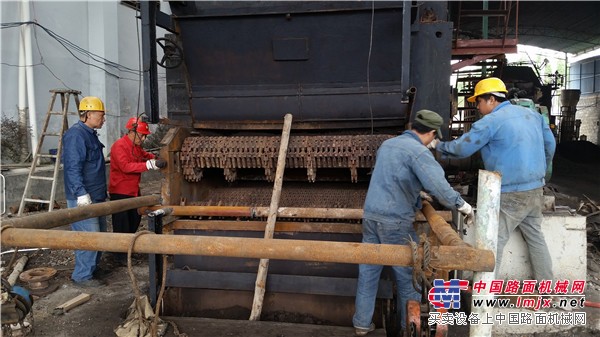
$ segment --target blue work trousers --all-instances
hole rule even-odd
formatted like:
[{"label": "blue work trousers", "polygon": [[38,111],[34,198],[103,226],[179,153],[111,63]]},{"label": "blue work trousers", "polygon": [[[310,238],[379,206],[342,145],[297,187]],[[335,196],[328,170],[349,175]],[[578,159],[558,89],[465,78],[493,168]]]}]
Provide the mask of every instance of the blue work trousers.
[{"label": "blue work trousers", "polygon": [[[82,282],[91,279],[101,258],[101,252],[97,251],[75,250],[75,267],[71,278],[75,282]],[[107,228],[106,217],[104,216],[87,219],[72,223],[71,226],[72,231],[93,232],[106,232]],[[67,200],[67,204],[68,208],[73,208],[77,207],[77,200]]]},{"label": "blue work trousers", "polygon": [[542,187],[527,191],[502,193],[501,198],[499,222],[496,266],[500,267],[504,248],[512,232],[517,228],[521,231],[522,236],[528,247],[529,256],[533,271],[533,275],[539,282],[540,280],[553,280],[552,263],[548,247],[541,229],[541,225],[543,221],[542,209],[543,207],[543,192]]},{"label": "blue work trousers", "polygon": [[[372,321],[379,282],[383,266],[377,265],[359,264],[359,274],[355,304],[355,313],[353,317],[353,327],[368,328]],[[411,237],[413,241],[417,242],[417,236],[412,224],[386,223],[379,222],[367,219],[363,219],[363,243],[408,245]],[[401,315],[401,325],[405,329],[406,321],[406,305],[408,300],[412,300],[421,301],[421,294],[414,289],[412,281],[412,267],[392,267],[396,281],[397,287],[398,304]]]}]

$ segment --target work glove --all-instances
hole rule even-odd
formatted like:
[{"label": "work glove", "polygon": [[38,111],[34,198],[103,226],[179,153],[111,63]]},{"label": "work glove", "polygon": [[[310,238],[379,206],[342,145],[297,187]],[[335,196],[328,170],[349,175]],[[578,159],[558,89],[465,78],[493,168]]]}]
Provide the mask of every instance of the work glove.
[{"label": "work glove", "polygon": [[431,203],[432,201],[433,203],[433,199],[427,192],[423,191],[420,191],[420,198],[423,200],[425,200]]},{"label": "work glove", "polygon": [[92,204],[91,198],[89,194],[87,194],[77,197],[77,206],[83,206]]},{"label": "work glove", "polygon": [[441,141],[438,139],[436,138],[432,140],[427,146],[427,148],[431,149],[435,149],[437,146]]},{"label": "work glove", "polygon": [[147,170],[156,170],[160,169],[156,166],[156,160],[154,159],[149,159],[151,160],[147,160],[146,163]]},{"label": "work glove", "polygon": [[151,159],[146,161],[146,166],[148,170],[157,170],[163,168],[167,166],[167,162],[165,160],[159,159]]},{"label": "work glove", "polygon": [[472,207],[469,203],[465,202],[462,206],[457,209],[459,212],[465,216],[464,221],[464,222],[467,227],[471,226],[474,222],[475,218],[475,215]]}]

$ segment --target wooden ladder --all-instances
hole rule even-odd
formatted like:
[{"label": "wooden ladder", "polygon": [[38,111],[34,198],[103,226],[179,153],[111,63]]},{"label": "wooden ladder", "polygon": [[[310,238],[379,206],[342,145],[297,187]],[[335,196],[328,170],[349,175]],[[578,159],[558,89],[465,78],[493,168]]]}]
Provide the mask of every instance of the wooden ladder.
[{"label": "wooden ladder", "polygon": [[[68,128],[68,115],[78,115],[78,112],[69,112],[68,109],[71,98],[73,95],[76,105],[76,109],[79,105],[79,96],[81,92],[76,90],[62,89],[55,89],[50,90],[51,98],[43,127],[36,151],[32,158],[32,163],[23,193],[19,208],[18,215],[22,216],[26,202],[44,203],[49,205],[48,211],[53,211],[54,205],[57,179],[60,166],[60,160],[62,152],[62,137],[64,133]],[[50,195],[48,199],[37,199],[27,197],[32,187],[32,180],[45,181],[51,181]],[[53,176],[51,177],[36,175],[36,169],[40,158],[55,158]],[[42,145],[46,136],[51,136],[58,137],[57,148],[56,154],[42,154]],[[51,116],[62,116],[62,123],[58,132],[48,132]],[[58,94],[60,96],[62,111],[54,111],[54,107],[56,100]]]}]

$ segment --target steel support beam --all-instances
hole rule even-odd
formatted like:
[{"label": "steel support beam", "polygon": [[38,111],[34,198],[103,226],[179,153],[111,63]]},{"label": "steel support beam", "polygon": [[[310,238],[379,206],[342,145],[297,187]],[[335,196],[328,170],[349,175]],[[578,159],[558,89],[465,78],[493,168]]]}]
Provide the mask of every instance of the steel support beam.
[{"label": "steel support beam", "polygon": [[[147,234],[138,237],[133,247],[134,253],[236,257],[255,258],[361,264],[373,264],[395,266],[412,266],[412,256],[411,247],[385,244],[370,244],[323,241],[244,238],[194,236],[190,235],[169,235]],[[135,234],[85,232],[13,228],[3,228],[0,242],[5,246],[28,247],[46,247],[55,249],[86,250],[120,252],[126,252]],[[495,259],[492,252],[468,247],[440,246],[431,248],[431,266],[436,269],[457,270],[490,271],[494,269]],[[419,249],[419,256],[424,253]]]},{"label": "steel support beam", "polygon": [[144,109],[149,118],[149,122],[154,124],[159,122],[159,97],[157,63],[156,40],[156,34],[157,10],[155,1],[140,1],[140,10],[142,34],[142,51],[143,67],[144,93]]}]

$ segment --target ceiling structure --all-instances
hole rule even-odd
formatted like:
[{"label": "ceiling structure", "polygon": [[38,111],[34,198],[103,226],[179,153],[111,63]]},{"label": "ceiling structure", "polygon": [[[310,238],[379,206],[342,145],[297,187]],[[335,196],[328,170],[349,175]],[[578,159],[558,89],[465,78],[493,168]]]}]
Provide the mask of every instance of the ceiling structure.
[{"label": "ceiling structure", "polygon": [[[579,54],[600,48],[600,24],[598,20],[600,13],[600,1],[522,1],[487,1],[488,11],[488,39],[502,38],[505,33],[507,38],[517,38],[519,43],[574,54]],[[461,39],[481,39],[485,31],[482,28],[483,1],[449,1],[451,19],[455,22],[455,26]],[[516,28],[515,22],[519,22]]]}]

